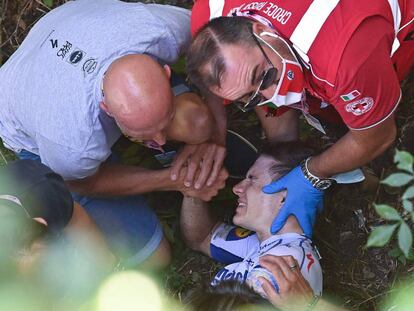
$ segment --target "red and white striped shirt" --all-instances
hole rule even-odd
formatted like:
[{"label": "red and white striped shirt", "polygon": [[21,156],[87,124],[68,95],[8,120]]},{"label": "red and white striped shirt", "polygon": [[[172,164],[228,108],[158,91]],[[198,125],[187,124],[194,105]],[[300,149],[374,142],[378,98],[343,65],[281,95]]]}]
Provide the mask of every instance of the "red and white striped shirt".
[{"label": "red and white striped shirt", "polygon": [[393,113],[399,102],[401,95],[399,82],[408,72],[414,62],[414,0],[365,0],[314,0],[288,1],[278,0],[262,1],[240,0],[197,0],[192,10],[191,29],[193,34],[209,20],[220,16],[249,15],[263,23],[273,27],[276,31],[291,43],[293,48],[300,57],[305,70],[305,88],[312,95],[331,105],[335,108],[350,129],[366,129],[379,124]]}]

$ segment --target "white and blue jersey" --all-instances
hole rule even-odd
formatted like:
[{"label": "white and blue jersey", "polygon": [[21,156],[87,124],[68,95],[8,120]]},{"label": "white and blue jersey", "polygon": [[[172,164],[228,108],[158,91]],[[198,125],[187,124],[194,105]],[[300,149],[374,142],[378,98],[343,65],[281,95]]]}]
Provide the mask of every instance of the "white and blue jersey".
[{"label": "white and blue jersey", "polygon": [[235,226],[222,223],[213,233],[210,246],[212,259],[228,264],[217,273],[211,285],[215,285],[224,280],[237,280],[241,282],[246,282],[258,292],[262,294],[258,277],[263,276],[269,279],[274,285],[277,290],[278,288],[277,283],[270,274],[259,265],[259,258],[266,255],[287,256],[289,255],[294,257],[298,263],[302,274],[309,283],[316,295],[322,294],[322,271],[319,261],[319,256],[312,245],[312,241],[306,237],[297,233],[289,233],[272,236],[264,241],[260,242],[257,236],[254,232]]}]

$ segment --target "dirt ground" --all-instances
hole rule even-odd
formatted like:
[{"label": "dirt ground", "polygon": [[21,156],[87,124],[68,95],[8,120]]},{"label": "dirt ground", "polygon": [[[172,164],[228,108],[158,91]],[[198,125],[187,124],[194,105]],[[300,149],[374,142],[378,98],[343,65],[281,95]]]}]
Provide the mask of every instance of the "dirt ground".
[{"label": "dirt ground", "polygon": [[[397,193],[378,184],[378,180],[393,171],[392,159],[395,148],[390,148],[386,153],[365,168],[371,172],[364,183],[350,186],[338,186],[328,192],[323,213],[319,217],[316,225],[314,240],[319,249],[322,258],[321,262],[324,274],[324,295],[330,299],[353,310],[379,310],[381,302],[392,292],[392,287],[402,279],[407,278],[414,267],[411,262],[403,263],[389,254],[396,244],[392,242],[390,247],[379,249],[369,249],[365,247],[368,233],[381,222],[372,207],[373,203],[387,203],[401,210]],[[193,288],[203,282],[210,280],[219,266],[207,258],[187,249],[180,238],[178,222],[180,195],[175,193],[164,193],[150,196],[163,222],[166,233],[174,248],[174,263],[163,277],[167,292],[180,299],[184,299]],[[49,8],[40,0],[0,0],[0,63],[5,61],[19,45],[31,27]],[[403,86],[404,96],[397,114],[399,133],[396,147],[414,152],[414,80],[412,76]],[[256,118],[251,114],[243,114],[231,109],[229,113],[230,127],[242,133],[253,141],[260,142],[261,134]],[[235,181],[230,180],[228,186],[212,203],[214,209],[221,218],[230,219],[235,201],[231,193],[231,186]],[[309,142],[321,148],[328,146],[334,140],[322,136],[308,128],[303,134]],[[176,1],[153,1],[189,7],[193,1],[188,0]],[[128,151],[127,157],[135,157],[137,150]],[[64,0],[54,0],[54,6],[64,3]],[[141,156],[135,163],[140,161],[145,157]]]}]

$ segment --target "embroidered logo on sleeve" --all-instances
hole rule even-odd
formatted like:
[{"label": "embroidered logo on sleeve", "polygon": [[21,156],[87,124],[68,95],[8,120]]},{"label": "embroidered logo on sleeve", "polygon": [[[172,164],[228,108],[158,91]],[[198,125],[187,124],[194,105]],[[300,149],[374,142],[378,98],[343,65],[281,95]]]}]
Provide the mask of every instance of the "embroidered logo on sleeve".
[{"label": "embroidered logo on sleeve", "polygon": [[354,99],[360,95],[360,92],[358,90],[354,90],[349,93],[344,95],[340,95],[341,99],[346,102],[349,101],[353,100]]},{"label": "embroidered logo on sleeve", "polygon": [[240,238],[244,238],[249,236],[252,235],[252,231],[248,230],[244,228],[238,227],[239,228],[235,228],[234,234],[236,234],[234,235]]},{"label": "embroidered logo on sleeve", "polygon": [[345,108],[347,112],[350,112],[358,116],[363,114],[369,111],[373,106],[374,102],[372,98],[370,97],[365,97],[361,99],[347,104]]},{"label": "embroidered logo on sleeve", "polygon": [[240,240],[246,238],[251,235],[255,234],[255,233],[251,231],[240,227],[235,227],[237,228],[234,228],[230,231],[229,232],[226,238],[226,241],[235,241]]}]

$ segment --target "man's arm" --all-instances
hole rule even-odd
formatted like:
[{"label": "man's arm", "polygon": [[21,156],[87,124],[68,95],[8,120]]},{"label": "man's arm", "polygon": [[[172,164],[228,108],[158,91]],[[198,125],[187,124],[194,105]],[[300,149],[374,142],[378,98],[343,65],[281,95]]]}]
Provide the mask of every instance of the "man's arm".
[{"label": "man's arm", "polygon": [[[308,163],[308,170],[314,175],[318,177],[329,177],[334,174],[353,169],[365,164],[373,159],[380,154],[393,143],[396,135],[396,126],[393,118],[391,117],[373,128],[359,131],[352,130],[331,147],[321,154],[311,159]],[[304,175],[299,165],[280,179],[264,187],[263,190],[266,193],[275,193],[287,188],[288,193],[286,201],[275,220],[272,222],[271,232],[274,233],[280,230],[290,215],[295,215],[299,222],[303,230],[308,237],[312,237],[312,229],[316,216],[317,211],[321,209],[323,197],[323,191],[314,187]]]},{"label": "man's arm", "polygon": [[390,117],[380,124],[372,128],[364,130],[351,130],[336,143],[324,152],[319,155],[312,158],[308,163],[309,171],[317,177],[329,177],[335,174],[345,172],[359,167],[374,159],[386,150],[395,140],[397,131],[394,118]]},{"label": "man's arm", "polygon": [[188,246],[193,249],[201,252],[211,257],[210,246],[211,234],[219,224],[217,220],[211,214],[207,203],[199,199],[187,196],[184,196],[181,209],[180,222],[182,234]]},{"label": "man's arm", "polygon": [[261,123],[263,129],[265,133],[266,137],[269,142],[277,142],[290,141],[297,140],[299,136],[299,112],[295,109],[291,109],[287,111],[281,115],[276,117],[266,117],[266,111],[261,107],[257,107],[255,111]]},{"label": "man's arm", "polygon": [[217,194],[218,190],[225,186],[225,180],[228,174],[223,169],[214,184],[209,187],[205,187],[199,190],[185,187],[183,181],[186,171],[181,172],[179,178],[175,181],[170,181],[170,169],[156,170],[150,170],[140,167],[117,164],[109,164],[103,163],[95,174],[82,180],[67,181],[71,191],[84,195],[111,196],[123,196],[139,194],[155,191],[179,191],[185,194],[191,195],[195,197],[199,197],[207,201]]}]

